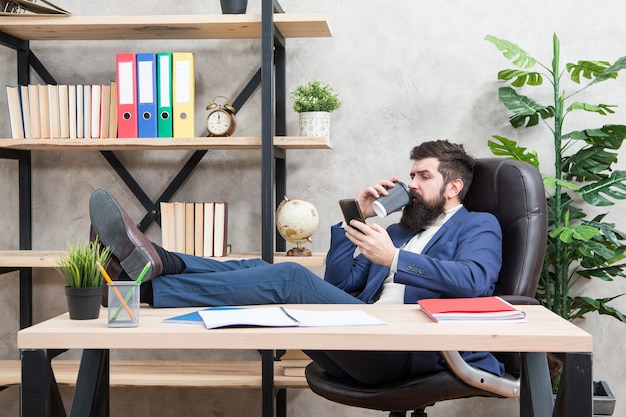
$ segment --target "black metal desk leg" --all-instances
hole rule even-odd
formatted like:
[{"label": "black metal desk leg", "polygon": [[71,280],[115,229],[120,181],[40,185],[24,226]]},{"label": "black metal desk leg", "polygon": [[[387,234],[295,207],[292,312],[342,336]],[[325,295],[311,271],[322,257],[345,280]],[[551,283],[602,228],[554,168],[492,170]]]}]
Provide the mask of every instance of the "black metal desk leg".
[{"label": "black metal desk leg", "polygon": [[522,364],[522,375],[520,399],[520,417],[551,417],[553,408],[553,401],[552,390],[546,353],[538,352],[527,352],[521,354]]},{"label": "black metal desk leg", "polygon": [[276,393],[276,417],[287,417],[286,405],[287,395],[287,390],[283,388],[284,389],[279,389]]},{"label": "black metal desk leg", "polygon": [[32,276],[32,268],[19,268],[19,295],[20,299],[19,303],[20,319],[20,329],[23,329],[32,325],[32,297],[33,293]]},{"label": "black metal desk leg", "polygon": [[109,350],[84,350],[81,361],[72,403],[70,417],[109,417]]},{"label": "black metal desk leg", "polygon": [[51,365],[51,360],[65,350],[56,350],[34,349],[34,350],[21,350],[22,378],[22,382],[20,390],[20,415],[23,417],[33,417],[37,416],[48,417],[66,417],[66,413],[56,380]]},{"label": "black metal desk leg", "polygon": [[262,417],[274,417],[274,395],[273,391],[274,387],[274,352],[271,350],[260,350],[261,357],[262,375]]},{"label": "black metal desk leg", "polygon": [[592,353],[568,353],[564,355],[563,370],[557,395],[556,404],[553,416],[558,417],[591,417],[593,408],[592,401],[593,382],[592,381]]},{"label": "black metal desk leg", "polygon": [[23,417],[44,417],[51,416],[51,372],[49,372],[48,361],[46,351],[42,349],[36,350],[23,350],[21,353],[22,381],[20,391],[20,415]]}]

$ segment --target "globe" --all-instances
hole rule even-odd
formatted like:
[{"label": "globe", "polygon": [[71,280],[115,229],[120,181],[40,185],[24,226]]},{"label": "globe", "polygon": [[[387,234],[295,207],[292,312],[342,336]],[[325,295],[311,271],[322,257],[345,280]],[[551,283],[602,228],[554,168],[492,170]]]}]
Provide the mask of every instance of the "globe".
[{"label": "globe", "polygon": [[302,244],[311,241],[310,237],[314,234],[319,224],[319,217],[316,209],[311,203],[301,199],[289,199],[285,197],[278,207],[276,213],[276,226],[279,233],[286,241],[298,245],[287,252],[287,256],[312,256],[311,251],[302,247]]}]

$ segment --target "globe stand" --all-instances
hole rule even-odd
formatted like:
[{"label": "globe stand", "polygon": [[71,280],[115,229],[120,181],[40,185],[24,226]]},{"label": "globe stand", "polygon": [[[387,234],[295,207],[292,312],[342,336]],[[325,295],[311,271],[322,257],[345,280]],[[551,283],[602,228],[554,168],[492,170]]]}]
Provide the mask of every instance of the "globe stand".
[{"label": "globe stand", "polygon": [[312,252],[309,249],[302,247],[300,243],[298,242],[296,247],[291,249],[286,252],[286,256],[312,256]]}]

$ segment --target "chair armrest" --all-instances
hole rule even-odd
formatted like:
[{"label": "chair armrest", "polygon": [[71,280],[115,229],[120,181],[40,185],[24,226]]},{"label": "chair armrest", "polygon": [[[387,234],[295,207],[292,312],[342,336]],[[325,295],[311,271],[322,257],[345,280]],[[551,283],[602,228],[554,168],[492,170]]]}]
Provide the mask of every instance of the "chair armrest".
[{"label": "chair armrest", "polygon": [[508,302],[512,304],[519,305],[540,305],[539,301],[532,297],[525,296],[521,295],[500,295],[499,297]]},{"label": "chair armrest", "polygon": [[520,378],[515,379],[507,374],[501,377],[474,367],[468,364],[457,351],[443,351],[441,353],[445,360],[450,371],[467,384],[488,392],[509,398],[518,398],[520,395]]}]

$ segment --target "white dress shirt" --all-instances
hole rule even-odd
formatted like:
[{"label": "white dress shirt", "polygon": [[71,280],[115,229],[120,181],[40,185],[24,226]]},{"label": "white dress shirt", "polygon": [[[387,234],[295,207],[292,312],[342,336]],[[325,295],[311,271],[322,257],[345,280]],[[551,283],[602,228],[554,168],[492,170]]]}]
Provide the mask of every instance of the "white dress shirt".
[{"label": "white dress shirt", "polygon": [[382,291],[380,296],[376,303],[391,304],[403,304],[404,300],[405,284],[394,283],[394,278],[397,271],[398,256],[401,249],[409,251],[417,254],[421,253],[430,240],[444,223],[462,207],[461,204],[445,212],[430,225],[411,239],[404,245],[396,250],[390,271],[383,285]]}]

